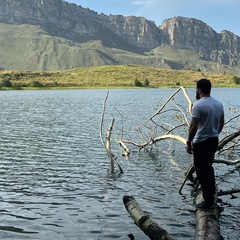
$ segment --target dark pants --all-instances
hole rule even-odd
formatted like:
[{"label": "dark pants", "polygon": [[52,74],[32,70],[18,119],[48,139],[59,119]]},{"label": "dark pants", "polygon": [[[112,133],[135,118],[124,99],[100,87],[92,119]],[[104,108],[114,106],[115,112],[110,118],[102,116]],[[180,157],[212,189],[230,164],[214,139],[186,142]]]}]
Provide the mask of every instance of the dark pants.
[{"label": "dark pants", "polygon": [[206,204],[211,205],[214,203],[214,197],[216,189],[215,185],[215,181],[214,170],[212,166],[214,158],[215,152],[217,151],[218,143],[218,138],[209,138],[201,142],[195,143],[193,145],[193,150],[194,164],[197,176],[198,179],[202,189],[203,195],[204,201],[205,199]]}]

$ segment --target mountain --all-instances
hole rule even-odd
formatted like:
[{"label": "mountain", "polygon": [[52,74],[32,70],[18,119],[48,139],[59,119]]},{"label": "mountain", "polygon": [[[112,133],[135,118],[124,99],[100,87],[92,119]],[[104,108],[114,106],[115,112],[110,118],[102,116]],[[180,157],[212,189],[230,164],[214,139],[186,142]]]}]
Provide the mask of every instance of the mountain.
[{"label": "mountain", "polygon": [[218,33],[205,23],[197,19],[182,17],[175,17],[163,21],[162,25],[158,26],[153,22],[142,17],[99,14],[83,7],[60,0],[0,0],[0,69],[33,70],[59,70],[102,65],[133,64],[175,69],[199,69],[203,71],[212,71],[240,73],[240,37],[226,30]]}]

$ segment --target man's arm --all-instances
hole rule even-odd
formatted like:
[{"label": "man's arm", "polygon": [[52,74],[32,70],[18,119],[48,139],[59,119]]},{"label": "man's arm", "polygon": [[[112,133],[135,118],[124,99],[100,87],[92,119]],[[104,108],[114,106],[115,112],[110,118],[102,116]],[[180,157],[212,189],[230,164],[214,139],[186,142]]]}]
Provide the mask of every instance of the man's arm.
[{"label": "man's arm", "polygon": [[191,154],[192,152],[192,146],[191,148],[192,141],[197,131],[198,125],[200,120],[201,119],[197,118],[192,117],[189,129],[187,144],[186,148],[187,152]]},{"label": "man's arm", "polygon": [[220,135],[221,130],[222,131],[224,124],[224,113],[223,113],[220,119],[219,125],[218,128],[218,132]]},{"label": "man's arm", "polygon": [[200,120],[201,119],[197,118],[192,117],[192,118],[189,129],[188,138],[188,142],[191,143],[197,131],[198,125]]}]

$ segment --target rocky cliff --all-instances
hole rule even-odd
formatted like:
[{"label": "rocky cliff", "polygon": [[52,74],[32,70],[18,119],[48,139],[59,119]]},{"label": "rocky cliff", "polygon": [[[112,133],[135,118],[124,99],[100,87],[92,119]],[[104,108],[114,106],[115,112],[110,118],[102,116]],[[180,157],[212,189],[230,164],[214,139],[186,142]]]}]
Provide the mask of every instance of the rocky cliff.
[{"label": "rocky cliff", "polygon": [[[133,17],[135,16],[124,17],[120,15],[109,15],[99,14],[95,12],[77,5],[68,3],[62,0],[0,0],[1,7],[0,10],[0,23],[15,25],[20,25],[24,24],[40,26],[51,36],[58,37],[74,44],[79,44],[97,40],[101,42],[103,46],[128,51],[135,53],[138,52],[151,51],[156,48],[168,46],[176,50],[183,49],[189,50],[197,53],[200,59],[204,61],[215,62],[223,65],[240,67],[240,38],[232,33],[227,31],[223,31],[219,34],[202,21],[196,19],[180,17],[165,20],[161,26],[157,27],[154,22],[148,20],[142,17]],[[181,62],[174,65],[180,68],[185,68]],[[155,56],[159,59],[165,56]],[[116,63],[122,61],[118,59]]]},{"label": "rocky cliff", "polygon": [[177,49],[189,49],[195,51],[204,59],[210,61],[218,62],[225,65],[236,66],[240,66],[240,38],[232,33],[228,31],[223,31],[219,34],[206,24],[200,20],[189,18],[176,17],[164,21],[161,27],[165,35],[165,41],[161,42],[162,46],[163,44],[170,45]]}]

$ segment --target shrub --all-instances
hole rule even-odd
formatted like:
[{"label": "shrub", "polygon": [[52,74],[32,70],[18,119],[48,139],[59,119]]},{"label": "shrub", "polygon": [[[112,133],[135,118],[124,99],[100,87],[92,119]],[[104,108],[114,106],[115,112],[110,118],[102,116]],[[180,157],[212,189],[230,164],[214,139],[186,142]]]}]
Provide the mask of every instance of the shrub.
[{"label": "shrub", "polygon": [[144,85],[145,87],[149,87],[149,80],[147,79],[144,80]]},{"label": "shrub", "polygon": [[240,84],[240,77],[239,77],[235,75],[234,74],[233,78],[232,78],[234,83],[236,84]]},{"label": "shrub", "polygon": [[12,87],[12,84],[10,80],[8,79],[3,79],[0,84],[1,87]]},{"label": "shrub", "polygon": [[195,69],[192,70],[196,72],[201,72],[201,69],[199,68]]},{"label": "shrub", "polygon": [[32,80],[30,84],[28,85],[31,87],[43,87],[43,85],[40,81],[36,80]]},{"label": "shrub", "polygon": [[137,79],[135,79],[134,82],[134,86],[141,87],[143,86],[141,82]]},{"label": "shrub", "polygon": [[180,81],[177,81],[176,84],[176,86],[180,86]]},{"label": "shrub", "polygon": [[21,79],[22,75],[22,73],[14,73],[16,74],[12,74],[12,78],[15,79]]}]

